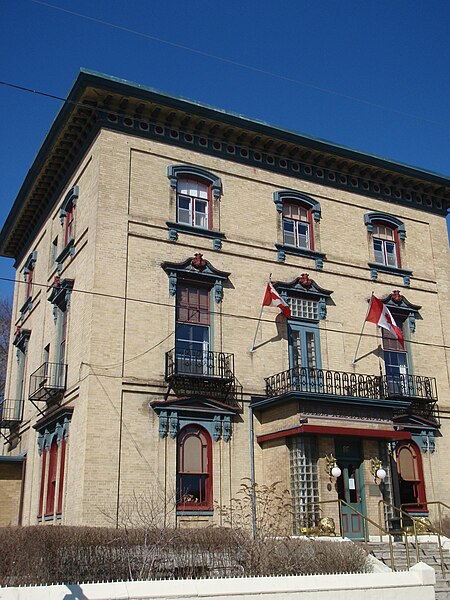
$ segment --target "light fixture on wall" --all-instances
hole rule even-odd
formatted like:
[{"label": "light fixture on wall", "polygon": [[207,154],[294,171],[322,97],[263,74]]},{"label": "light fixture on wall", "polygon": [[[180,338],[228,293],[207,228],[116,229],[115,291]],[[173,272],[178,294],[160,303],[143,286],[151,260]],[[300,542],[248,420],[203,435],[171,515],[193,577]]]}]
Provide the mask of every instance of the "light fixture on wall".
[{"label": "light fixture on wall", "polygon": [[370,471],[373,477],[374,477],[375,483],[379,483],[383,482],[387,474],[385,470],[382,466],[381,460],[375,457],[370,460]]},{"label": "light fixture on wall", "polygon": [[338,478],[341,474],[341,470],[337,464],[336,459],[332,454],[329,455],[325,455],[325,459],[326,463],[325,465],[325,469],[327,473],[330,477],[330,481],[333,478]]}]

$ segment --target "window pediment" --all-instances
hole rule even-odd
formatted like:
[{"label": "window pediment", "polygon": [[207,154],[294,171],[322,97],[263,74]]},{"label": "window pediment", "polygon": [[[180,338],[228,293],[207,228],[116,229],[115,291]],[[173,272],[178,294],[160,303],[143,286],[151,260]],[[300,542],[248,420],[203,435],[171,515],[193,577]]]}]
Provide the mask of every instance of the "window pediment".
[{"label": "window pediment", "polygon": [[318,222],[321,217],[321,208],[320,203],[313,199],[305,193],[291,190],[274,191],[273,198],[278,212],[283,212],[283,204],[288,204],[297,203],[312,211],[314,221]]},{"label": "window pediment", "polygon": [[69,305],[70,295],[74,284],[74,280],[70,279],[62,279],[56,275],[54,281],[48,301],[61,310],[66,311]]},{"label": "window pediment", "polygon": [[205,284],[215,288],[215,299],[217,303],[221,302],[223,297],[223,282],[228,280],[230,273],[222,271],[214,267],[210,262],[203,258],[202,253],[196,253],[195,255],[179,263],[169,262],[167,261],[160,264],[169,277],[169,295],[176,296],[177,279],[196,282]]},{"label": "window pediment", "polygon": [[206,180],[210,185],[215,199],[219,199],[222,192],[222,183],[220,178],[207,170],[191,165],[170,165],[167,170],[167,175],[170,181],[171,188],[177,189],[178,177],[185,177]]},{"label": "window pediment", "polygon": [[[314,280],[310,278],[308,273],[304,273],[290,282],[274,282],[273,285],[275,288],[285,300],[292,299],[304,299],[311,302],[317,303],[317,310],[311,310],[311,307],[306,307],[307,313],[313,315],[309,318],[313,320],[322,320],[326,318],[326,311],[327,303],[331,303],[331,295],[334,291],[323,288],[317,284]],[[301,310],[298,318],[302,318],[301,313],[305,311]]]},{"label": "window pediment", "polygon": [[372,234],[374,230],[374,226],[379,223],[382,223],[393,229],[396,229],[400,240],[406,239],[406,231],[404,223],[401,220],[386,213],[380,212],[372,212],[364,214],[364,223],[366,226],[369,233]]}]

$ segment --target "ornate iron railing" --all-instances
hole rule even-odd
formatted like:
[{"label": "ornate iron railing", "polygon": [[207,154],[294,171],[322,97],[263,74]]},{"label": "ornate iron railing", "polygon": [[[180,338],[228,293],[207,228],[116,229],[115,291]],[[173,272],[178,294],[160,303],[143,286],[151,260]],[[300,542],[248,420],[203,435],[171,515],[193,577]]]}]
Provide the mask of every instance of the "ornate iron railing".
[{"label": "ornate iron railing", "polygon": [[230,381],[234,380],[234,354],[219,352],[207,351],[209,350],[202,351],[187,349],[181,350],[173,349],[166,353],[166,363],[165,376],[167,381],[178,375],[185,377],[214,378]]},{"label": "ornate iron railing", "polygon": [[266,388],[266,397],[278,396],[290,392],[295,392],[324,395],[379,399],[390,398],[398,398],[411,399],[428,403],[434,403],[438,400],[435,378],[412,375],[387,375],[381,376],[351,373],[319,369],[312,369],[304,367],[296,367],[265,378]]},{"label": "ornate iron railing", "polygon": [[24,404],[22,400],[14,400],[6,399],[1,401],[0,402],[0,428],[10,428],[18,424],[22,421],[23,417],[23,410]]},{"label": "ornate iron railing", "polygon": [[30,380],[29,399],[32,401],[44,401],[49,402],[56,401],[64,392],[66,388],[67,372],[67,365],[62,363],[52,363],[46,362],[40,366],[37,370],[30,375]]}]

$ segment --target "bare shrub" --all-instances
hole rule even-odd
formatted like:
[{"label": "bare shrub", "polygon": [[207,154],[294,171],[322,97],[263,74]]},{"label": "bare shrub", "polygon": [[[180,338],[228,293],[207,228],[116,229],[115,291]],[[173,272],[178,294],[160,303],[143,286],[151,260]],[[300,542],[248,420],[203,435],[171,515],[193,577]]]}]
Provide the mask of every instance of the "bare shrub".
[{"label": "bare shrub", "polygon": [[161,532],[141,529],[119,529],[76,527],[21,527],[0,528],[0,585],[9,586],[60,583],[71,584],[89,581],[139,580],[237,576],[282,575],[336,572],[361,572],[367,570],[365,552],[355,544],[289,538],[254,540],[244,531],[218,528],[192,529],[165,529],[167,542],[161,546]]},{"label": "bare shrub", "polygon": [[289,490],[280,489],[282,482],[276,482],[269,486],[255,484],[253,492],[250,480],[244,478],[235,498],[232,498],[230,504],[226,506],[217,506],[218,512],[222,517],[225,524],[235,529],[251,530],[253,526],[253,501],[255,508],[255,519],[256,537],[263,539],[269,537],[289,535],[292,529],[292,504]]}]

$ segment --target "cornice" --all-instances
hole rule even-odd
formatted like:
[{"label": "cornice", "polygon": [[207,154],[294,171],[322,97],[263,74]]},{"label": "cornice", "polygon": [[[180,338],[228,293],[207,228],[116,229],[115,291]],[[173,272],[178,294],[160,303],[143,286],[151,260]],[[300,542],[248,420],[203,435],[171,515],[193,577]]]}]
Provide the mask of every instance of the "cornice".
[{"label": "cornice", "polygon": [[309,181],[330,187],[347,190],[373,198],[438,214],[444,216],[450,204],[450,180],[439,175],[345,148],[190,101],[165,95],[150,89],[121,80],[82,70],[46,138],[25,180],[0,234],[0,251],[2,255],[21,261],[33,237],[61,196],[76,166],[99,130],[103,127],[178,146],[259,168],[288,175],[301,181]]}]

